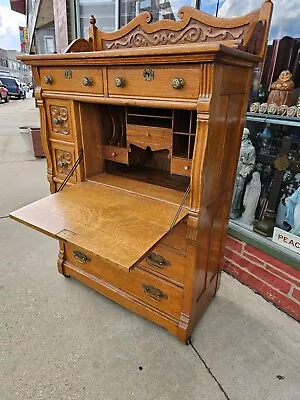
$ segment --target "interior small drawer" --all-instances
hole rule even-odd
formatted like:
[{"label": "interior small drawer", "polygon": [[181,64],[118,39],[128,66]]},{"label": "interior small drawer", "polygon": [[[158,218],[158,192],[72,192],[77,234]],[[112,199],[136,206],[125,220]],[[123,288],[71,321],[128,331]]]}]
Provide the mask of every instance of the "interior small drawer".
[{"label": "interior small drawer", "polygon": [[190,176],[191,174],[192,160],[184,158],[182,158],[172,157],[171,162],[171,173],[174,174],[186,176]]},{"label": "interior small drawer", "polygon": [[116,146],[104,145],[102,146],[103,154],[103,159],[126,164],[128,165],[129,163],[128,149]]},{"label": "interior small drawer", "polygon": [[200,78],[199,67],[183,64],[181,65],[172,65],[158,66],[154,65],[150,67],[137,66],[125,67],[108,67],[108,92],[110,96],[135,96],[142,97],[169,98],[198,99]]},{"label": "interior small drawer", "polygon": [[174,317],[179,318],[181,312],[181,308],[183,295],[183,289],[169,282],[165,281],[150,273],[137,267],[130,272],[123,271],[121,268],[108,262],[85,250],[72,244],[65,244],[65,260],[70,268],[72,265],[97,277],[132,295],[146,303]]},{"label": "interior small drawer", "polygon": [[[51,142],[52,156],[53,158],[54,176],[62,180],[67,176],[74,164],[75,160],[75,151],[74,146],[61,143]],[[69,182],[74,183],[78,181],[77,171],[76,169],[69,179]]]},{"label": "interior small drawer", "polygon": [[159,244],[153,248],[143,260],[141,260],[140,264],[147,269],[163,275],[167,277],[176,282],[183,284],[184,279],[185,261],[185,254],[179,252],[166,246]]},{"label": "interior small drawer", "polygon": [[40,67],[41,85],[43,90],[68,92],[91,93],[103,94],[103,82],[102,69],[98,68],[73,66],[68,66],[64,67],[54,67],[52,68]]},{"label": "interior small drawer", "polygon": [[149,147],[154,151],[166,149],[171,149],[172,141],[172,130],[168,128],[163,128],[152,126],[146,126],[130,124],[127,124],[127,145],[133,144],[142,148],[145,149]]}]

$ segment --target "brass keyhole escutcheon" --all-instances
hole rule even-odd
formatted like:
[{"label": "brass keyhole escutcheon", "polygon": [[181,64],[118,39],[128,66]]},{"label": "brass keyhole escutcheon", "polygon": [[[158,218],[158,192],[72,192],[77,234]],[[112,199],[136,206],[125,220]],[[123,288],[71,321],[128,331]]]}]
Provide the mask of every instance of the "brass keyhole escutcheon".
[{"label": "brass keyhole escutcheon", "polygon": [[145,81],[150,81],[154,80],[154,71],[151,69],[145,69],[143,72],[143,76]]},{"label": "brass keyhole escutcheon", "polygon": [[64,72],[64,75],[66,79],[71,79],[72,77],[72,70],[68,69],[67,68]]}]

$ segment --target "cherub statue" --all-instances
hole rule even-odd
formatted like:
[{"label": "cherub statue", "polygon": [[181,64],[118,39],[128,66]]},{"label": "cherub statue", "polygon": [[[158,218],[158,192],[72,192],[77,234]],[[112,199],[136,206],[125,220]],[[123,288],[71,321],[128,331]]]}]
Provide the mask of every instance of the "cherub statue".
[{"label": "cherub statue", "polygon": [[259,172],[253,172],[251,181],[247,184],[243,201],[244,211],[242,215],[242,222],[249,225],[253,224],[255,218],[255,214],[259,199],[261,191],[261,185],[260,176]]},{"label": "cherub statue", "polygon": [[244,189],[247,179],[251,174],[254,168],[256,157],[255,149],[249,137],[250,135],[249,129],[244,128],[241,145],[236,177],[234,189],[231,209],[230,216],[231,219],[235,219],[241,216],[242,212],[242,202],[244,191]]},{"label": "cherub statue", "polygon": [[279,106],[284,105],[291,106],[293,101],[293,96],[294,84],[292,80],[292,75],[290,71],[285,70],[280,73],[279,79],[272,83],[270,93],[268,97],[268,104],[274,103]]},{"label": "cherub statue", "polygon": [[298,189],[289,197],[285,199],[286,207],[287,211],[286,212],[286,220],[288,223],[292,228],[290,232],[296,235],[300,236],[300,187],[298,187]]}]

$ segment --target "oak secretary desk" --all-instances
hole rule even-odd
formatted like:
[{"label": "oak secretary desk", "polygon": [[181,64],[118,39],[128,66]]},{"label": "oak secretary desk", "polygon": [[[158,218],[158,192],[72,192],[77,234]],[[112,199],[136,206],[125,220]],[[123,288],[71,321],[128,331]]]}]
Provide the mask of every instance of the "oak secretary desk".
[{"label": "oak secretary desk", "polygon": [[265,1],[260,8],[245,16],[232,19],[216,18],[190,7],[180,8],[179,21],[163,20],[152,24],[149,12],[142,13],[120,30],[112,33],[105,33],[96,28],[94,16],[90,17],[89,40],[79,39],[72,42],[64,54],[23,56],[19,58],[32,67],[36,87],[35,94],[40,111],[43,148],[47,161],[47,174],[50,185],[51,195],[12,213],[10,217],[59,240],[58,270],[62,275],[74,277],[116,302],[138,314],[164,327],[183,341],[187,340],[201,315],[219,288],[224,243],[242,131],[254,66],[261,61],[265,51],[273,3]]}]

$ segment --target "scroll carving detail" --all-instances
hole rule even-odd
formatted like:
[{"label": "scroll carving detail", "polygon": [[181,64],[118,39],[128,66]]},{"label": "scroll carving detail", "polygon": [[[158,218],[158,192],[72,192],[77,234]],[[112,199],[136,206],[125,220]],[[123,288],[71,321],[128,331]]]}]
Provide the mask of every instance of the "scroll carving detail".
[{"label": "scroll carving detail", "polygon": [[247,26],[247,25],[241,27],[226,29],[211,27],[192,18],[184,30],[176,31],[168,29],[164,29],[151,33],[147,33],[140,28],[140,25],[126,35],[118,39],[110,40],[102,40],[103,49],[108,50],[124,48],[145,47],[149,47],[161,45],[166,45],[183,44],[207,42],[216,40],[220,41],[227,40],[239,40],[243,35]]}]

